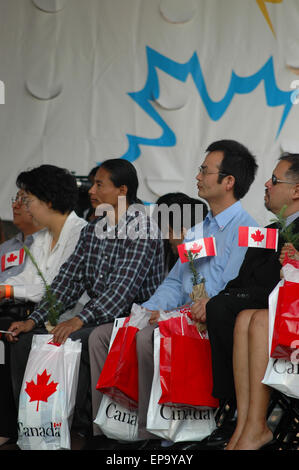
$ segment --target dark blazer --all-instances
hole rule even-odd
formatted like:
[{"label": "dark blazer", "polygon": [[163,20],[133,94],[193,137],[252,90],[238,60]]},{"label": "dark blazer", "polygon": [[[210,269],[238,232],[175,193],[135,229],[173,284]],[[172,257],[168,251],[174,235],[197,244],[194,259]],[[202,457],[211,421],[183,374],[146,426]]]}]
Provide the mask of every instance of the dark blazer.
[{"label": "dark blazer", "polygon": [[[281,266],[279,259],[281,249],[285,242],[281,236],[279,236],[278,247],[277,251],[260,248],[248,248],[243,262],[240,268],[238,276],[229,282],[222,293],[228,292],[233,293],[239,297],[243,297],[262,304],[267,308],[268,302],[268,296],[280,280],[280,274]],[[298,233],[299,225],[299,217],[293,222],[294,226],[294,233]],[[267,228],[277,228],[276,224],[267,225]]]}]

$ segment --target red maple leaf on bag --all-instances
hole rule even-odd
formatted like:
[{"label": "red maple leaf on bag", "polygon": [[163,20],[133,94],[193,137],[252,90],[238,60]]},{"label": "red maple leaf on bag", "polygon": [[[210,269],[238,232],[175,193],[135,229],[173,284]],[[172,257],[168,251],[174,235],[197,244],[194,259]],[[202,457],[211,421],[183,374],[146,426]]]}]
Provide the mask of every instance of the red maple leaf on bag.
[{"label": "red maple leaf on bag", "polygon": [[7,262],[14,262],[17,258],[17,256],[12,253],[11,253],[9,257],[7,258]]},{"label": "red maple leaf on bag", "polygon": [[251,237],[258,245],[264,238],[264,236],[259,229],[257,230],[256,231],[256,232],[251,235]]},{"label": "red maple leaf on bag", "polygon": [[35,385],[33,380],[26,382],[26,386],[25,391],[30,397],[30,402],[37,401],[37,406],[36,411],[38,411],[39,406],[39,402],[42,401],[47,402],[49,396],[56,392],[58,383],[56,383],[53,381],[48,384],[51,374],[47,375],[46,368],[42,374],[37,374],[37,380]]}]

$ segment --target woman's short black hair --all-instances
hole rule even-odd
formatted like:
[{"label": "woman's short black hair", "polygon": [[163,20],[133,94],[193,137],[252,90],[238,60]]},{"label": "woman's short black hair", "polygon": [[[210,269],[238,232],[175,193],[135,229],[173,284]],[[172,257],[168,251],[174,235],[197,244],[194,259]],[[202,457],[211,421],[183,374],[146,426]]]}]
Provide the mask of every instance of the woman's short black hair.
[{"label": "woman's short black hair", "polygon": [[141,203],[141,202],[137,197],[137,192],[139,183],[137,173],[135,168],[132,163],[126,160],[118,158],[113,159],[109,159],[100,164],[98,168],[103,168],[107,170],[110,174],[110,179],[113,183],[118,188],[123,185],[127,186],[127,200],[128,204]]},{"label": "woman's short black hair", "polygon": [[52,209],[64,214],[69,213],[76,208],[78,197],[78,190],[75,176],[71,172],[66,169],[55,166],[53,165],[45,164],[27,171],[21,172],[17,178],[16,183],[17,187],[36,196],[40,200],[51,204]]}]

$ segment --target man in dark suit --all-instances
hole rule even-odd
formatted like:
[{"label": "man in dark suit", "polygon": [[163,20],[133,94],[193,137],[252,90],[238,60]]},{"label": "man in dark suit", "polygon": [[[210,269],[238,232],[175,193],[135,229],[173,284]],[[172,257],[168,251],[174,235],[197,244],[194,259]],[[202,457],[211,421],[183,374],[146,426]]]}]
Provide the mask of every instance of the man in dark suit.
[{"label": "man in dark suit", "polygon": [[[192,309],[193,317],[202,322],[206,321],[211,345],[212,355],[213,383],[213,395],[222,402],[234,402],[235,395],[232,358],[234,325],[239,312],[245,309],[264,309],[268,307],[268,296],[279,281],[281,265],[279,261],[279,257],[284,240],[280,234],[277,251],[260,248],[249,248],[240,269],[238,276],[227,284],[224,290],[214,297],[210,299],[206,306],[206,318],[195,303]],[[285,213],[286,223],[292,224],[294,233],[298,232],[299,224],[299,154],[284,154],[280,158],[271,178],[265,184],[265,205],[268,210],[277,215],[281,210],[283,206],[287,206]],[[223,429],[223,435],[217,431],[209,439],[210,444],[223,442],[223,439],[228,438]],[[276,224],[272,224],[267,227],[278,228]]]}]

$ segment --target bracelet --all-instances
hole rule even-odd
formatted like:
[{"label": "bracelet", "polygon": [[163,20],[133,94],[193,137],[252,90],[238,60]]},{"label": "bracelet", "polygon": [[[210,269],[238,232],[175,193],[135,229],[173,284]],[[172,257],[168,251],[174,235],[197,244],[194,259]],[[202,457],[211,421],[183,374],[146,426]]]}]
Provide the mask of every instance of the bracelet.
[{"label": "bracelet", "polygon": [[10,285],[5,285],[5,298],[11,298],[12,294],[12,286]]}]

